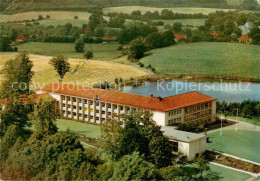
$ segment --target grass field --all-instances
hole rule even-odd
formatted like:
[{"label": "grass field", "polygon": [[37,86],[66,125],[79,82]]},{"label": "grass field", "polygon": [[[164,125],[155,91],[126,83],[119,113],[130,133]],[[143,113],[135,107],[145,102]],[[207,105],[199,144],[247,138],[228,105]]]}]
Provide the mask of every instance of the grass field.
[{"label": "grass field", "polygon": [[[131,65],[125,65],[113,62],[106,61],[88,60],[88,61],[81,59],[76,59],[72,58],[68,60],[70,61],[72,67],[71,72],[67,73],[63,81],[68,82],[91,83],[96,83],[100,81],[108,81],[108,82],[112,81],[116,78],[122,77],[124,79],[128,79],[132,77],[142,77],[148,75],[147,71],[145,71],[135,66]],[[32,81],[38,83],[36,88],[53,82],[57,82],[59,80],[57,75],[53,68],[47,63],[52,57],[48,56],[30,55],[30,59],[32,60],[34,65],[33,70],[35,74]],[[14,58],[17,53],[0,53],[0,71],[6,61],[12,58]],[[87,62],[83,65],[83,61]],[[0,81],[2,77],[0,73]]]},{"label": "grass field", "polygon": [[168,9],[173,11],[175,13],[185,13],[189,14],[200,13],[206,14],[206,15],[210,13],[222,10],[223,11],[236,10],[234,9],[226,9],[208,8],[190,8],[186,7],[176,8],[157,8],[153,7],[135,6],[121,6],[119,7],[112,7],[104,8],[103,11],[105,14],[113,12],[131,13],[133,12],[131,11],[139,10],[143,13],[147,12],[145,11],[149,11],[153,12],[156,11],[160,12],[164,9]]},{"label": "grass field", "polygon": [[227,3],[230,5],[238,5],[242,4],[244,0],[227,0]]},{"label": "grass field", "polygon": [[250,45],[235,43],[204,43],[194,43],[174,45],[174,46],[153,50],[147,53],[147,56],[140,60],[146,65],[151,65],[155,68],[158,74],[170,76],[179,75],[186,75],[209,76],[241,77],[250,78],[260,78],[260,62],[259,64],[260,57],[260,46],[254,45]]},{"label": "grass field", "polygon": [[96,125],[89,124],[80,122],[72,121],[73,120],[58,119],[57,122],[57,126],[59,129],[59,131],[66,131],[69,127],[69,130],[77,135],[82,135],[88,137],[98,138],[102,136],[101,135],[100,126]]},{"label": "grass field", "polygon": [[[74,48],[74,43],[53,43],[33,42],[29,42],[27,43],[21,44],[17,46],[19,51],[24,51],[36,54],[52,56],[61,55],[72,58],[83,58],[83,53],[77,53]],[[117,49],[119,45],[120,44],[114,43],[108,43],[104,44],[85,44],[85,50],[92,50],[94,54],[94,58],[92,59],[103,60],[108,60],[116,58],[121,55],[122,55],[120,50],[119,52]]]},{"label": "grass field", "polygon": [[88,20],[91,14],[87,12],[61,11],[28,11],[30,12],[26,12],[9,15],[0,14],[0,22],[17,21],[27,20],[31,20],[33,19],[37,20],[39,15],[42,15],[45,19],[46,15],[48,15],[50,16],[50,20],[54,19],[55,20],[63,20],[74,19],[75,14],[77,17],[78,15],[79,20]]},{"label": "grass field", "polygon": [[260,159],[259,154],[260,146],[259,142],[260,136],[260,132],[247,131],[241,130],[237,131],[237,132],[233,130],[224,130],[222,136],[220,136],[220,132],[215,132],[208,135],[213,143],[207,144],[207,148],[214,149],[218,151],[220,151],[236,156],[260,163]]},{"label": "grass field", "polygon": [[200,26],[204,25],[205,21],[205,19],[175,19],[173,20],[152,20],[155,22],[160,21],[164,22],[164,25],[172,25],[177,22],[183,23],[181,24],[183,25],[189,25],[196,26]]},{"label": "grass field", "polygon": [[41,20],[37,21],[41,24],[40,25],[48,26],[52,25],[53,26],[64,25],[68,23],[72,24],[73,26],[82,27],[82,24],[84,24],[88,23],[88,20],[78,19],[77,20],[71,19],[44,19],[46,20]]},{"label": "grass field", "polygon": [[210,164],[211,171],[212,170],[219,173],[222,178],[221,177],[220,181],[245,181],[251,177],[251,175],[241,172],[236,171],[231,169],[224,168],[216,165]]},{"label": "grass field", "polygon": [[246,122],[254,125],[260,126],[260,118],[255,117],[251,119],[244,118],[242,117],[238,117],[238,118],[235,116],[228,116],[226,117],[232,119],[236,120],[236,119],[240,121]]}]

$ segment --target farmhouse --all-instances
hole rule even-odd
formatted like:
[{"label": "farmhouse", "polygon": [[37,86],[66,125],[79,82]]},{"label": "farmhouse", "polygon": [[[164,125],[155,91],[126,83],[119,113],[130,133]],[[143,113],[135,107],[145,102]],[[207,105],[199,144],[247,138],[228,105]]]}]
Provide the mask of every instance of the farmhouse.
[{"label": "farmhouse", "polygon": [[109,90],[97,89],[85,87],[77,85],[73,86],[66,84],[56,83],[46,86],[37,93],[48,93],[58,101],[60,105],[60,115],[65,118],[79,120],[97,124],[101,124],[111,118],[119,119],[118,116],[129,113],[130,111],[139,110],[148,111],[153,113],[153,119],[158,125],[162,126],[171,125],[175,123],[186,123],[195,126],[215,121],[216,111],[216,99],[197,92],[192,92],[164,98],[149,96],[145,96],[132,94]]},{"label": "farmhouse", "polygon": [[104,38],[102,39],[107,40],[116,40],[118,37],[114,35],[115,36],[110,36],[106,35],[102,37]]},{"label": "farmhouse", "polygon": [[198,134],[187,132],[176,130],[172,127],[168,126],[164,126],[163,128],[162,126],[161,132],[162,130],[165,137],[166,137],[172,142],[173,148],[174,151],[177,152],[182,155],[186,156],[188,161],[194,160],[196,158],[203,155],[203,154],[206,150],[206,136],[203,134]]},{"label": "farmhouse", "polygon": [[186,40],[186,34],[175,34],[175,41],[178,42],[181,40]]},{"label": "farmhouse", "polygon": [[18,35],[16,39],[16,42],[21,43],[26,41],[26,38],[22,35]]},{"label": "farmhouse", "polygon": [[220,34],[216,32],[211,32],[210,35],[211,35],[215,38]]},{"label": "farmhouse", "polygon": [[250,43],[251,41],[251,37],[250,39],[249,35],[243,35],[239,38],[239,42],[244,43]]}]

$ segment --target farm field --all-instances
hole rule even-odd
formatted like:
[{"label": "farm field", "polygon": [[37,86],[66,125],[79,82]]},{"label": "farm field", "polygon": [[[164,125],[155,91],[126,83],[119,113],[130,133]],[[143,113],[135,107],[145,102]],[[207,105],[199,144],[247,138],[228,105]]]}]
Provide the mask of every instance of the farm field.
[{"label": "farm field", "polygon": [[[27,43],[21,44],[17,46],[19,51],[22,52],[24,51],[29,52],[35,54],[46,55],[50,56],[63,55],[67,57],[74,58],[83,58],[83,53],[79,53],[75,51],[74,47],[74,43],[53,43],[33,42],[29,42]],[[119,45],[118,43],[108,43],[104,44],[85,44],[85,50],[92,50],[94,54],[94,59],[103,60],[109,60],[121,56],[121,51],[118,51],[117,49]]]},{"label": "farm field", "polygon": [[234,130],[224,130],[222,136],[220,136],[220,131],[209,134],[208,135],[210,139],[213,143],[207,144],[207,148],[212,149],[230,154],[238,157],[243,158],[260,163],[259,151],[260,149],[259,141],[260,137],[260,132],[247,131],[243,130],[238,130],[237,132]]},{"label": "farm field", "polygon": [[132,12],[132,11],[139,10],[143,13],[147,12],[145,11],[149,11],[153,12],[156,11],[160,12],[164,9],[168,9],[173,11],[175,13],[189,13],[187,14],[201,13],[206,14],[206,15],[210,13],[222,10],[223,11],[229,11],[229,10],[233,11],[236,9],[227,9],[209,8],[190,8],[186,7],[176,8],[159,8],[153,7],[135,6],[122,6],[118,7],[112,7],[104,8],[103,11],[105,14],[115,12],[129,13],[128,14]]},{"label": "farm field", "polygon": [[[137,67],[132,65],[133,66],[125,65],[113,62],[105,61],[89,60],[70,58],[69,61],[71,64],[71,72],[67,73],[63,81],[68,82],[90,83],[90,84],[106,81],[110,82],[117,78],[121,77],[124,79],[128,79],[132,77],[142,77],[148,75],[148,72]],[[33,70],[36,73],[31,81],[37,83],[36,87],[32,87],[32,89],[49,84],[53,82],[57,82],[59,80],[56,73],[48,62],[52,58],[51,56],[29,55],[30,59],[32,60],[34,65]],[[6,61],[12,58],[14,58],[17,53],[0,53],[0,71]],[[0,81],[2,77],[0,73]]]},{"label": "farm field", "polygon": [[157,73],[161,75],[171,76],[182,75],[204,76],[208,77],[213,76],[238,77],[251,78],[260,78],[260,66],[259,62],[260,58],[260,46],[235,43],[204,43],[196,43],[180,44],[165,48],[158,49],[150,51],[147,56],[140,60],[146,66],[150,64],[155,68]]},{"label": "farm field", "polygon": [[59,131],[66,131],[68,129],[72,132],[76,134],[77,135],[81,136],[82,135],[86,137],[90,137],[97,138],[101,137],[101,133],[100,126],[91,124],[69,120],[63,119],[58,119],[57,122],[57,126],[59,129]]},{"label": "farm field", "polygon": [[204,25],[205,21],[205,19],[175,19],[173,20],[152,20],[155,22],[160,21],[164,22],[164,25],[172,25],[177,22],[183,23],[181,24],[184,25],[199,26]]},{"label": "farm field", "polygon": [[82,27],[82,24],[86,24],[88,21],[88,19],[76,19],[78,20],[70,19],[46,19],[42,20],[36,21],[40,23],[40,25],[48,26],[52,25],[53,26],[64,25],[68,23],[72,24],[73,26]]},{"label": "farm field", "polygon": [[74,16],[78,16],[78,20],[88,20],[91,14],[91,13],[86,12],[72,11],[28,11],[30,12],[26,12],[14,14],[10,15],[0,14],[0,24],[1,22],[16,21],[30,20],[34,19],[37,20],[39,15],[42,15],[45,19],[46,15],[50,15],[50,19],[45,20],[47,21],[52,20],[73,20],[74,18]]},{"label": "farm field", "polygon": [[225,168],[212,164],[208,165],[210,166],[211,170],[219,173],[222,178],[221,177],[220,181],[233,181],[231,180],[238,181],[244,181],[250,178],[251,176],[251,175],[241,172],[230,169]]},{"label": "farm field", "polygon": [[227,0],[227,3],[230,5],[238,5],[242,4],[244,0]]}]

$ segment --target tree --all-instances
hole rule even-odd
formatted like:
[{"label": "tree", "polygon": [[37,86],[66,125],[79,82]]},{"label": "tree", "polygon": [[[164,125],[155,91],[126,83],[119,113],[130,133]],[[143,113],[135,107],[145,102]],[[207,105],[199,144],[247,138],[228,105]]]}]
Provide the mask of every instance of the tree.
[{"label": "tree", "polygon": [[35,106],[34,110],[34,114],[35,126],[36,130],[46,135],[51,135],[57,133],[58,128],[57,127],[55,121],[56,123],[57,109],[56,105],[57,106],[56,102],[53,98],[49,96],[44,96],[46,97],[41,98],[37,104]]},{"label": "tree", "polygon": [[[102,136],[105,140],[103,145],[105,150],[107,150],[111,153],[113,160],[118,160],[125,155],[133,154],[131,153],[135,152],[139,152],[140,155],[143,155],[145,160],[151,163],[155,164],[156,167],[162,167],[167,166],[172,164],[173,157],[171,144],[169,140],[163,136],[163,134],[160,130],[160,126],[157,126],[156,123],[151,120],[151,114],[147,113],[137,112],[133,112],[129,115],[122,116],[122,122],[119,122],[115,120],[108,121],[104,126],[103,124],[102,132],[103,132]],[[124,127],[122,127],[122,123],[124,123]]]},{"label": "tree", "polygon": [[84,56],[86,59],[90,59],[93,58],[93,52],[88,50],[88,52],[87,50],[84,54]]},{"label": "tree", "polygon": [[5,52],[12,51],[12,47],[10,46],[11,42],[10,38],[6,36],[2,36],[1,38],[0,36],[0,50],[1,52]]},{"label": "tree", "polygon": [[143,39],[142,38],[138,38],[136,39],[131,41],[130,44],[129,50],[128,53],[128,59],[134,61],[139,59],[143,57],[145,52],[146,52],[147,48],[144,43]]},{"label": "tree", "polygon": [[252,39],[254,44],[259,44],[260,46],[260,29],[257,27],[253,27],[251,30],[249,35]]},{"label": "tree", "polygon": [[170,46],[176,44],[174,37],[174,35],[172,31],[170,30],[167,31],[162,34],[162,46],[165,47]]},{"label": "tree", "polygon": [[123,27],[125,22],[126,22],[125,18],[120,14],[118,14],[114,16],[111,16],[108,22],[108,26],[110,27],[117,28],[121,28]]},{"label": "tree", "polygon": [[50,19],[50,15],[46,15],[46,19]]},{"label": "tree", "polygon": [[101,24],[105,22],[105,19],[103,17],[103,12],[101,11],[97,11],[93,13],[92,13],[90,17],[89,16],[88,29],[89,31],[94,32],[95,28],[96,30],[97,25]]},{"label": "tree", "polygon": [[77,39],[75,42],[75,50],[78,52],[83,52],[85,47],[85,44],[83,40],[81,39]]},{"label": "tree", "polygon": [[59,81],[62,82],[62,80],[67,72],[69,72],[71,68],[70,63],[69,64],[68,59],[63,56],[58,56],[53,58],[49,61],[49,65],[50,63],[54,68],[58,74],[60,78]]},{"label": "tree", "polygon": [[179,22],[177,22],[173,24],[173,29],[174,33],[180,33],[182,30],[182,24]]},{"label": "tree", "polygon": [[10,60],[6,62],[2,71],[3,71],[4,79],[2,83],[1,89],[1,93],[0,95],[5,98],[5,97],[9,97],[13,95],[14,94],[30,94],[30,83],[32,78],[34,74],[33,70],[32,72],[33,63],[29,58],[28,54],[26,53],[20,53],[20,54],[15,57],[15,58]]},{"label": "tree", "polygon": [[20,129],[31,126],[31,123],[29,119],[28,114],[30,113],[30,109],[26,106],[21,103],[20,101],[15,98],[11,99],[9,99],[8,103],[3,111],[1,112],[0,117],[1,121],[0,126],[1,133],[0,135],[3,135],[5,131],[9,130],[8,129],[11,125],[15,125],[19,127]]},{"label": "tree", "polygon": [[117,162],[114,164],[114,168],[112,180],[151,180],[156,179],[156,170],[154,166],[150,163],[144,160],[142,156],[137,152],[133,152],[131,155],[127,155],[123,157]]},{"label": "tree", "polygon": [[42,15],[39,15],[38,18],[38,20],[40,20],[44,19]]},{"label": "tree", "polygon": [[199,158],[196,163],[198,171],[199,171],[200,175],[200,179],[204,178],[203,177],[203,173],[211,170],[210,169],[210,168],[208,164],[210,163],[206,160],[202,158]]},{"label": "tree", "polygon": [[78,19],[78,15],[77,17],[75,14],[74,19]]}]

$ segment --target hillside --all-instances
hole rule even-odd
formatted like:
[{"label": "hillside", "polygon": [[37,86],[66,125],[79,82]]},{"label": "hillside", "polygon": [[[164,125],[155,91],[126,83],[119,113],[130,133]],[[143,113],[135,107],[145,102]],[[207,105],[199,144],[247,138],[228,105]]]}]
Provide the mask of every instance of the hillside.
[{"label": "hillside", "polygon": [[17,1],[9,0],[2,0],[0,9],[1,13],[14,13],[26,11],[37,10],[83,10],[83,11],[87,10],[89,11],[93,10],[93,7],[100,8],[106,7],[123,6],[140,6],[163,7],[199,7],[222,8],[228,8],[227,0],[181,0],[183,1],[177,0],[159,0],[155,1],[151,0],[127,0],[129,1],[121,0],[117,0],[113,1],[109,0],[101,0],[103,1],[95,0],[54,0],[56,1],[50,0],[15,0]]},{"label": "hillside", "polygon": [[155,68],[158,74],[163,75],[171,76],[184,75],[201,76],[212,77],[216,76],[221,77],[230,77],[235,78],[239,77],[244,78],[254,78],[259,79],[260,75],[260,66],[259,62],[260,58],[260,46],[254,45],[250,45],[234,43],[191,43],[187,44],[181,44],[165,48],[153,50],[148,52],[148,56],[140,60],[146,66],[150,65]]}]

